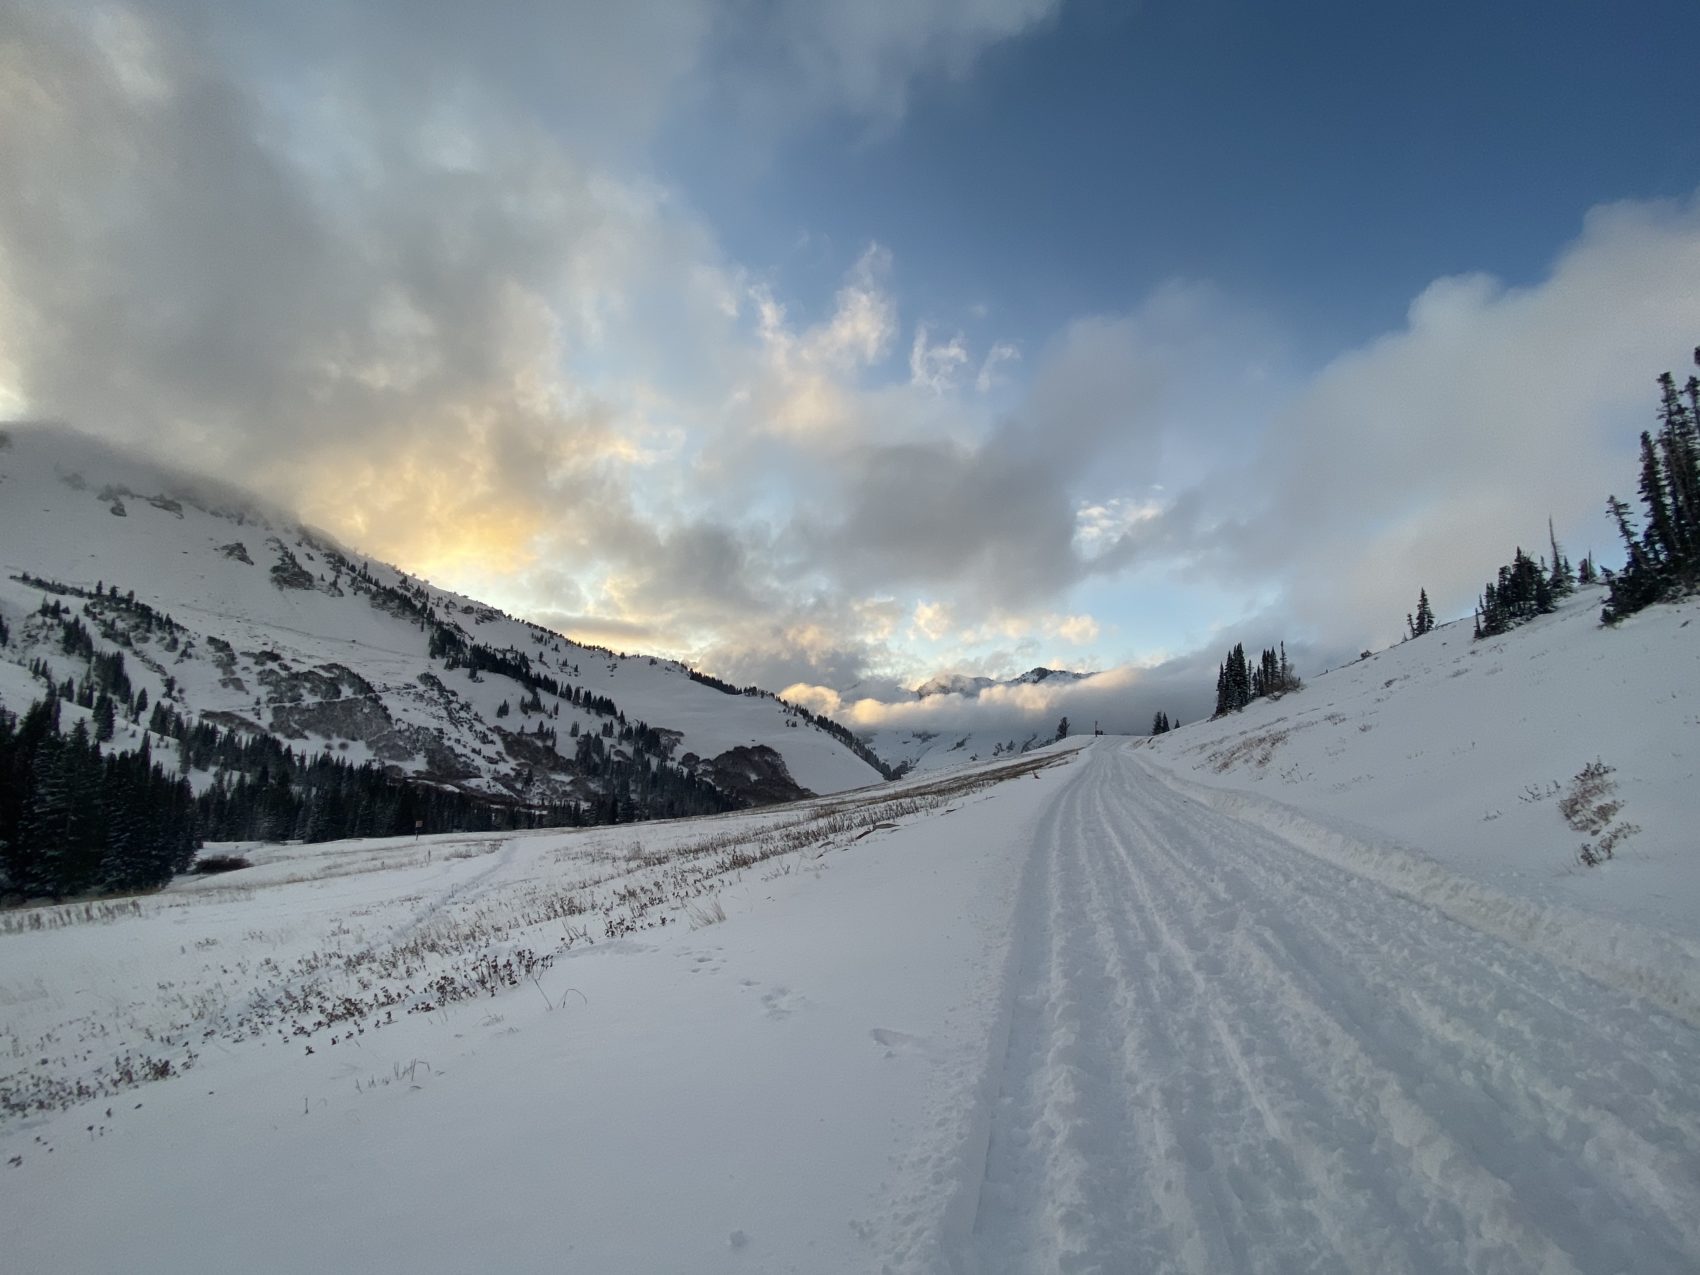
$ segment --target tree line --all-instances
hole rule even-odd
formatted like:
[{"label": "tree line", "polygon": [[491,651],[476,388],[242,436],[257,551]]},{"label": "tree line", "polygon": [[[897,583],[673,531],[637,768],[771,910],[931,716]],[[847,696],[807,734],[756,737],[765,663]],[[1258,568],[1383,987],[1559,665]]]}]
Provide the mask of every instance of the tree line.
[{"label": "tree line", "polygon": [[[660,758],[662,735],[642,724],[625,726],[610,747],[599,734],[580,736],[575,771],[602,784],[602,794],[582,801],[521,800],[482,796],[395,776],[368,762],[356,764],[330,754],[299,754],[274,737],[187,720],[166,704],[156,704],[138,749],[105,750],[81,713],[68,731],[62,729],[65,701],[51,683],[46,694],[19,718],[0,709],[0,897],[33,898],[156,888],[190,867],[203,841],[279,840],[325,841],[347,838],[572,826],[715,813],[737,808],[739,801]],[[213,781],[197,796],[187,778],[194,771],[211,772]],[[175,757],[155,755],[157,736],[175,741]],[[533,782],[530,768],[522,769],[521,790]]]},{"label": "tree line", "polygon": [[[1691,374],[1680,393],[1668,371],[1657,378],[1661,393],[1658,431],[1643,431],[1640,436],[1641,465],[1638,485],[1644,526],[1638,533],[1627,504],[1613,495],[1607,503],[1627,552],[1624,568],[1608,579],[1609,593],[1601,618],[1608,624],[1662,600],[1693,591],[1700,583],[1700,379]],[[1700,349],[1694,351],[1694,364],[1700,368]]]},{"label": "tree line", "polygon": [[1275,698],[1298,689],[1303,684],[1294,670],[1281,641],[1277,647],[1263,650],[1256,665],[1250,664],[1242,644],[1236,644],[1219,667],[1214,717],[1241,710],[1257,698]]},{"label": "tree line", "polygon": [[[1641,507],[1639,519],[1628,503],[1612,494],[1606,504],[1624,547],[1626,563],[1617,571],[1596,565],[1590,554],[1573,567],[1558,541],[1549,518],[1549,553],[1535,558],[1517,546],[1512,557],[1481,590],[1474,609],[1474,637],[1480,639],[1497,636],[1533,618],[1551,612],[1580,586],[1601,582],[1608,586],[1601,621],[1610,625],[1657,602],[1691,593],[1700,586],[1700,377],[1690,375],[1680,390],[1671,372],[1659,375],[1658,429],[1640,433],[1640,462],[1637,488]],[[1420,637],[1436,627],[1425,589],[1420,591],[1417,612],[1406,616],[1408,638]],[[1700,368],[1699,346],[1692,357]]]}]

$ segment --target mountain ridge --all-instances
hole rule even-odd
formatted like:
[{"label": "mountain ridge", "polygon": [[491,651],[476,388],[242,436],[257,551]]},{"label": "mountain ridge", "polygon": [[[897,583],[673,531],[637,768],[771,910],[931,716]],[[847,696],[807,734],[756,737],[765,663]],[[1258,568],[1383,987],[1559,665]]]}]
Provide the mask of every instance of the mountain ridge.
[{"label": "mountain ridge", "polygon": [[[0,649],[0,703],[19,714],[47,688],[87,681],[93,653],[122,655],[132,694],[112,748],[138,747],[148,732],[133,696],[219,726],[273,736],[299,751],[378,765],[393,777],[516,804],[574,803],[591,812],[642,777],[720,792],[735,805],[834,792],[881,780],[882,765],[842,727],[752,687],[738,692],[678,662],[582,643],[367,557],[241,487],[162,466],[63,427],[25,426],[0,433],[0,614],[13,635]],[[87,629],[90,648],[80,656],[64,649],[71,620]]]},{"label": "mountain ridge", "polygon": [[1037,666],[1011,678],[1003,679],[955,673],[940,674],[914,688],[916,699],[925,699],[936,695],[959,694],[967,698],[975,698],[989,690],[1024,685],[1032,685],[1051,680],[1070,682],[1084,681],[1096,676],[1097,672],[1080,672]]}]

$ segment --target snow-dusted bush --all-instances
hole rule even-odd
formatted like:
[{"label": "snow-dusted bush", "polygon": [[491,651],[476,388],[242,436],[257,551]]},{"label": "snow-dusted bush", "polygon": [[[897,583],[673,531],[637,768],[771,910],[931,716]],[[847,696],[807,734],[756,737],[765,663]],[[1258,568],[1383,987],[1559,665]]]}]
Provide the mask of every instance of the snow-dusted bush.
[{"label": "snow-dusted bush", "polygon": [[1617,783],[1611,777],[1616,770],[1597,758],[1583,767],[1572,779],[1568,790],[1559,802],[1559,812],[1571,828],[1592,838],[1581,846],[1577,856],[1584,865],[1593,866],[1612,857],[1617,844],[1640,830],[1637,825],[1626,822],[1615,822],[1623,807],[1623,802],[1614,798]]}]

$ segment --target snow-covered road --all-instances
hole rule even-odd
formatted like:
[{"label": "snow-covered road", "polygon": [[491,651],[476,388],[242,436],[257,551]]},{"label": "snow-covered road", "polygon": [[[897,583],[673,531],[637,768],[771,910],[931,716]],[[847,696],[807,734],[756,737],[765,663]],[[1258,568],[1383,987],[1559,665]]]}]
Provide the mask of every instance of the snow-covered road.
[{"label": "snow-covered road", "polygon": [[1700,1032],[1594,981],[1314,857],[1288,841],[1191,800],[1152,774],[1123,742],[1096,741],[1044,815],[1017,911],[1018,974],[978,1208],[957,1265],[987,1272],[1086,1271],[1692,1271],[1700,1269]]}]

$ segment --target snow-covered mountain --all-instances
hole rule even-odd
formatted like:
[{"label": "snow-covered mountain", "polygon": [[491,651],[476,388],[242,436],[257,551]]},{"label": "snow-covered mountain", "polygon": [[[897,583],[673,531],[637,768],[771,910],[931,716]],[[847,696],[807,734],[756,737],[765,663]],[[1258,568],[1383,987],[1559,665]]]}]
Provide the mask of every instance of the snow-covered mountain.
[{"label": "snow-covered mountain", "polygon": [[[9,430],[0,446],[0,613],[12,637],[0,650],[0,703],[18,713],[44,692],[43,668],[57,683],[86,677],[91,657],[65,648],[64,625],[74,618],[89,632],[95,653],[121,653],[131,691],[201,721],[273,733],[297,750],[379,763],[394,773],[483,795],[529,802],[593,800],[599,794],[598,761],[636,755],[749,802],[835,792],[879,781],[882,776],[843,729],[766,695],[742,695],[675,662],[587,646],[358,555],[243,491],[161,469],[73,432],[29,427]],[[139,743],[151,715],[146,710],[118,729],[117,746]]]},{"label": "snow-covered mountain", "polygon": [[[1036,726],[1034,713],[1024,710],[1010,714],[1008,720],[988,726],[964,724],[956,727],[892,727],[863,733],[862,739],[882,761],[905,772],[922,773],[952,769],[966,764],[1029,752],[1056,740],[1058,719],[1048,715]],[[1048,682],[1052,687],[1080,685],[1100,675],[1094,672],[1076,672],[1039,666],[1007,679],[951,673],[938,675],[913,689],[918,702],[956,695],[967,701]],[[1094,727],[1091,721],[1071,722],[1071,733],[1090,733]]]},{"label": "snow-covered mountain", "polygon": [[1048,681],[1077,682],[1092,677],[1096,674],[1036,667],[1012,678],[1001,679],[952,673],[938,675],[915,688],[916,698],[923,699],[938,695],[956,694],[972,698],[994,688],[1037,684]]}]

